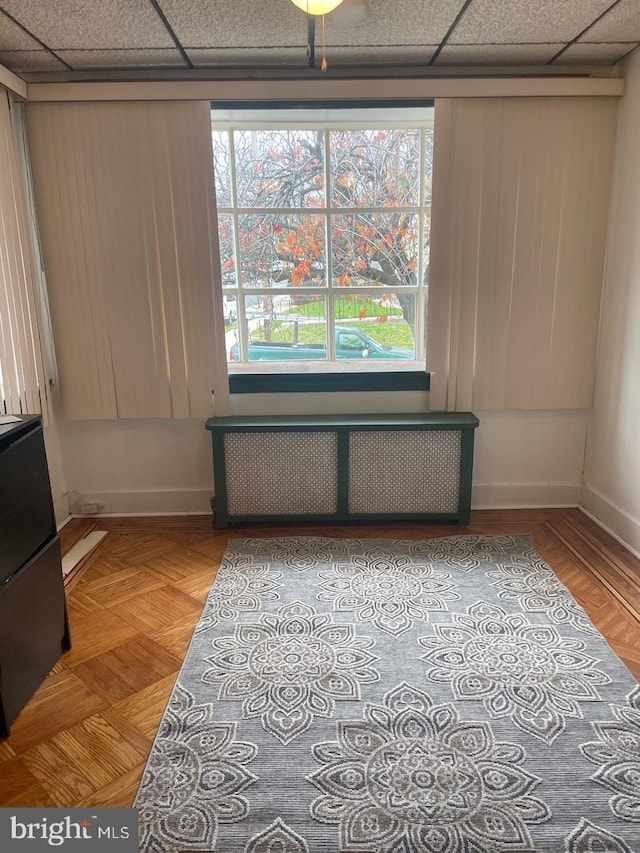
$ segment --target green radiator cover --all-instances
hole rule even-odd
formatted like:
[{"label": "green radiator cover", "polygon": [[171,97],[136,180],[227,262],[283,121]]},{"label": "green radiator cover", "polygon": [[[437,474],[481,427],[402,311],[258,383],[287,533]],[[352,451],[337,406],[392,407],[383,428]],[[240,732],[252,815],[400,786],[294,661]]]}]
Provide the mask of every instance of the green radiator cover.
[{"label": "green radiator cover", "polygon": [[474,435],[479,420],[471,412],[453,413],[440,412],[427,414],[381,415],[216,417],[208,419],[205,426],[212,433],[215,491],[215,518],[218,529],[237,523],[276,522],[322,522],[374,520],[439,520],[468,524],[470,512]]}]

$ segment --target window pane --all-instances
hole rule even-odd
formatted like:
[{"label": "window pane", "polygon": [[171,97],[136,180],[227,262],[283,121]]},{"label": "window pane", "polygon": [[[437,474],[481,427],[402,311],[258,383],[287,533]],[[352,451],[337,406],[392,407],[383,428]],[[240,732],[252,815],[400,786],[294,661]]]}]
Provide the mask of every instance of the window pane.
[{"label": "window pane", "polygon": [[244,296],[248,331],[248,361],[292,361],[327,360],[326,298],[318,295],[300,294],[284,295],[256,294]]},{"label": "window pane", "polygon": [[234,249],[234,238],[233,217],[230,215],[218,214],[218,233],[220,257],[220,261],[223,287],[233,287],[237,286]]},{"label": "window pane", "polygon": [[429,279],[430,249],[430,219],[427,211],[424,217],[423,227],[424,233],[423,256],[423,283],[426,289],[428,285]]},{"label": "window pane", "polygon": [[336,215],[332,220],[333,279],[336,286],[379,285],[386,288],[417,285],[418,216],[414,214],[396,213],[373,213],[369,214],[348,214]]},{"label": "window pane", "polygon": [[433,130],[427,130],[425,135],[426,141],[425,148],[424,171],[424,204],[430,206],[432,202],[432,180],[433,158]]},{"label": "window pane", "polygon": [[334,309],[336,328],[336,359],[366,358],[373,360],[415,359],[415,342],[416,298],[414,294],[404,292],[397,295],[391,294],[367,294],[347,293],[334,299]]},{"label": "window pane", "polygon": [[212,133],[212,138],[214,161],[216,201],[219,207],[230,207],[232,203],[231,190],[230,161],[229,139],[227,131],[214,131]]},{"label": "window pane", "polygon": [[247,214],[239,216],[239,226],[241,281],[242,285],[252,287],[326,286],[325,229],[325,219],[324,215],[272,214],[259,215]]},{"label": "window pane", "polygon": [[414,206],[418,204],[419,149],[419,130],[343,130],[330,132],[330,143],[333,204],[340,207],[383,207]]},{"label": "window pane", "polygon": [[237,198],[237,206],[242,207],[276,207],[280,208],[324,206],[324,131],[290,130],[243,130],[234,132]]}]

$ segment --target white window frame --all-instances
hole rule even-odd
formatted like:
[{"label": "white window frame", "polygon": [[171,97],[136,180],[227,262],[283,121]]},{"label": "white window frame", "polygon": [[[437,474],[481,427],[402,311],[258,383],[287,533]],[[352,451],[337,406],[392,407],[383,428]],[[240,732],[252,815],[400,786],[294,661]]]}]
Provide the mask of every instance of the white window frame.
[{"label": "white window frame", "polygon": [[[217,204],[217,215],[231,216],[233,221],[235,271],[240,270],[238,222],[241,215],[316,214],[325,217],[326,284],[320,287],[295,286],[258,289],[244,286],[237,280],[235,288],[223,287],[224,296],[234,295],[236,299],[238,338],[240,361],[227,363],[229,375],[247,373],[309,374],[346,372],[383,373],[418,371],[424,374],[426,361],[426,315],[428,286],[424,283],[425,259],[424,221],[430,213],[430,206],[425,203],[424,170],[427,132],[434,132],[434,106],[386,108],[370,107],[355,109],[336,108],[284,109],[220,109],[212,104],[212,131],[228,131],[229,137],[231,206]],[[334,301],[337,294],[381,295],[381,286],[338,286],[333,283],[331,242],[332,238],[331,220],[333,216],[400,212],[416,215],[418,219],[417,285],[393,287],[399,291],[415,294],[415,323],[413,331],[415,344],[415,359],[366,360],[335,359],[335,335],[330,332],[335,326]],[[234,130],[300,130],[304,129],[323,130],[325,137],[325,205],[321,207],[247,208],[237,206],[234,141]],[[410,206],[378,207],[332,207],[329,135],[333,130],[373,130],[377,129],[415,129],[419,131],[420,162],[418,204]],[[254,295],[289,296],[293,294],[319,294],[326,299],[327,360],[248,362],[247,357],[247,326],[244,297]]]}]

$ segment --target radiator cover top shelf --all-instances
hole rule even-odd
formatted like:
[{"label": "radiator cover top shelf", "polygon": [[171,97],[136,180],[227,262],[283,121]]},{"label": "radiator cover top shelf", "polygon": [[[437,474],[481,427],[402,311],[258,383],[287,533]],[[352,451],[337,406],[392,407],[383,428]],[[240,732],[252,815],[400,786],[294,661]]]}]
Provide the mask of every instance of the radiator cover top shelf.
[{"label": "radiator cover top shelf", "polygon": [[443,520],[469,523],[474,434],[479,422],[473,413],[437,413],[428,414],[253,416],[210,418],[205,425],[212,434],[214,464],[216,525],[223,529],[234,523],[397,519],[412,520]]}]

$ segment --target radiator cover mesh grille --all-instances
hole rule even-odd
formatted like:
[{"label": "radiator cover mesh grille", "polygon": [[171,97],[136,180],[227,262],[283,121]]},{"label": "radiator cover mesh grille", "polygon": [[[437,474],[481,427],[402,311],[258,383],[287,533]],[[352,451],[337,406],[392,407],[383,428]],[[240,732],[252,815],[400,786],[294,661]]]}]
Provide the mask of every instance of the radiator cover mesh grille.
[{"label": "radiator cover mesh grille", "polygon": [[368,519],[446,520],[468,525],[470,518],[474,437],[479,421],[472,412],[425,412],[400,414],[278,415],[236,415],[211,418],[206,423],[212,434],[215,486],[215,525],[221,529],[243,523],[317,522]]},{"label": "radiator cover mesh grille", "polygon": [[461,457],[461,432],[452,430],[414,431],[381,431],[351,432],[349,439],[349,513],[397,514],[404,513],[456,512],[458,507]]},{"label": "radiator cover mesh grille", "polygon": [[337,513],[337,436],[335,432],[251,432],[245,433],[229,433],[224,436],[225,465],[227,472],[227,498],[229,515],[309,515],[332,514]]}]

